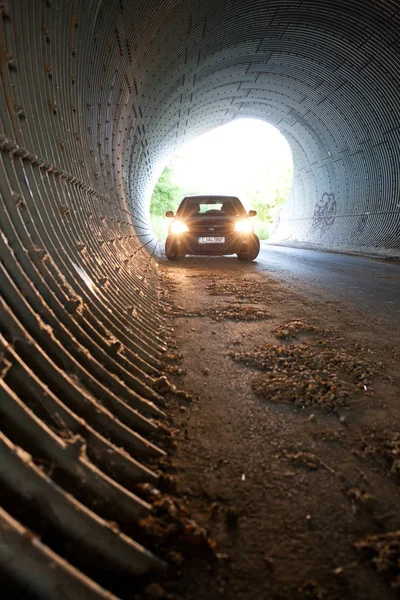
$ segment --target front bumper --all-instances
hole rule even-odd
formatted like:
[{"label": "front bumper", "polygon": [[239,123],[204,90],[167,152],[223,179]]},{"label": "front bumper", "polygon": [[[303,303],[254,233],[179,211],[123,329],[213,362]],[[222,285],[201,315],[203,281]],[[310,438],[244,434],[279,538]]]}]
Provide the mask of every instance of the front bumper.
[{"label": "front bumper", "polygon": [[195,255],[228,255],[246,252],[247,245],[250,241],[252,234],[245,234],[237,232],[224,234],[225,239],[225,243],[199,243],[197,239],[211,234],[203,233],[195,234],[188,232],[180,234],[171,234],[168,236],[170,242],[175,244],[179,247],[182,254]]}]

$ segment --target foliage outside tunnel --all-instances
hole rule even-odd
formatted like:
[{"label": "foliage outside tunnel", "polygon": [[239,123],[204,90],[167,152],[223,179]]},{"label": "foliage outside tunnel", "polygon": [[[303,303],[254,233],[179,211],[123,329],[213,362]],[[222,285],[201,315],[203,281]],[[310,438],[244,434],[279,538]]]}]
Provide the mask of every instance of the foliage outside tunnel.
[{"label": "foliage outside tunnel", "polygon": [[[257,217],[254,222],[255,230],[260,239],[268,239],[275,227],[274,223],[288,198],[292,184],[293,176],[292,166],[288,168],[287,163],[280,166],[266,166],[260,178],[249,180],[241,190],[241,194],[237,193],[247,210],[253,209],[257,211]],[[168,232],[169,221],[165,216],[166,211],[171,210],[175,212],[184,196],[204,193],[204,190],[195,187],[191,189],[178,185],[174,179],[173,161],[163,171],[153,191],[150,207],[150,218],[155,236],[160,240],[165,240]]]}]

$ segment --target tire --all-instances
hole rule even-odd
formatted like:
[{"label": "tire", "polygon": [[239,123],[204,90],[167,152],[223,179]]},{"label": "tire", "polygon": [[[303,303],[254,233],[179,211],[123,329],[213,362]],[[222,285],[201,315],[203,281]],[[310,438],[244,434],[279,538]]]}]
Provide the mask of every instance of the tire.
[{"label": "tire", "polygon": [[174,239],[168,236],[165,243],[165,251],[167,259],[171,261],[178,261],[183,258],[184,258],[185,254],[182,250],[180,241]]},{"label": "tire", "polygon": [[254,234],[252,234],[248,241],[247,247],[245,251],[237,253],[237,259],[245,261],[252,261],[256,259],[260,251],[260,242],[258,237]]}]

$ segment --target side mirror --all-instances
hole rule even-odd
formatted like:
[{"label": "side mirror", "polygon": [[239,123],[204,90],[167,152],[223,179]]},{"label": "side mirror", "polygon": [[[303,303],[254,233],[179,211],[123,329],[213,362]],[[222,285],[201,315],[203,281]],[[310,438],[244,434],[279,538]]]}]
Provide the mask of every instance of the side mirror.
[{"label": "side mirror", "polygon": [[255,217],[257,215],[257,211],[255,210],[249,210],[248,212],[248,216],[251,217]]},{"label": "side mirror", "polygon": [[165,215],[168,218],[174,218],[175,216],[173,211],[170,210],[166,212]]}]

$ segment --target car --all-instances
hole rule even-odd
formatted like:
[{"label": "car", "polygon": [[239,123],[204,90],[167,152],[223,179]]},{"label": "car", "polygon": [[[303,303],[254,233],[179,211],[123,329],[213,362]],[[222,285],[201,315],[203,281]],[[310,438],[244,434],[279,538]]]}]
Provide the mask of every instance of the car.
[{"label": "car", "polygon": [[232,196],[204,195],[187,196],[183,199],[176,212],[166,211],[166,217],[173,219],[166,239],[165,250],[167,258],[172,261],[177,261],[188,255],[229,255],[236,254],[239,260],[252,261],[258,256],[260,249],[260,240],[254,232],[254,228],[251,218],[256,216],[256,210],[251,210],[247,213],[239,198]]}]

